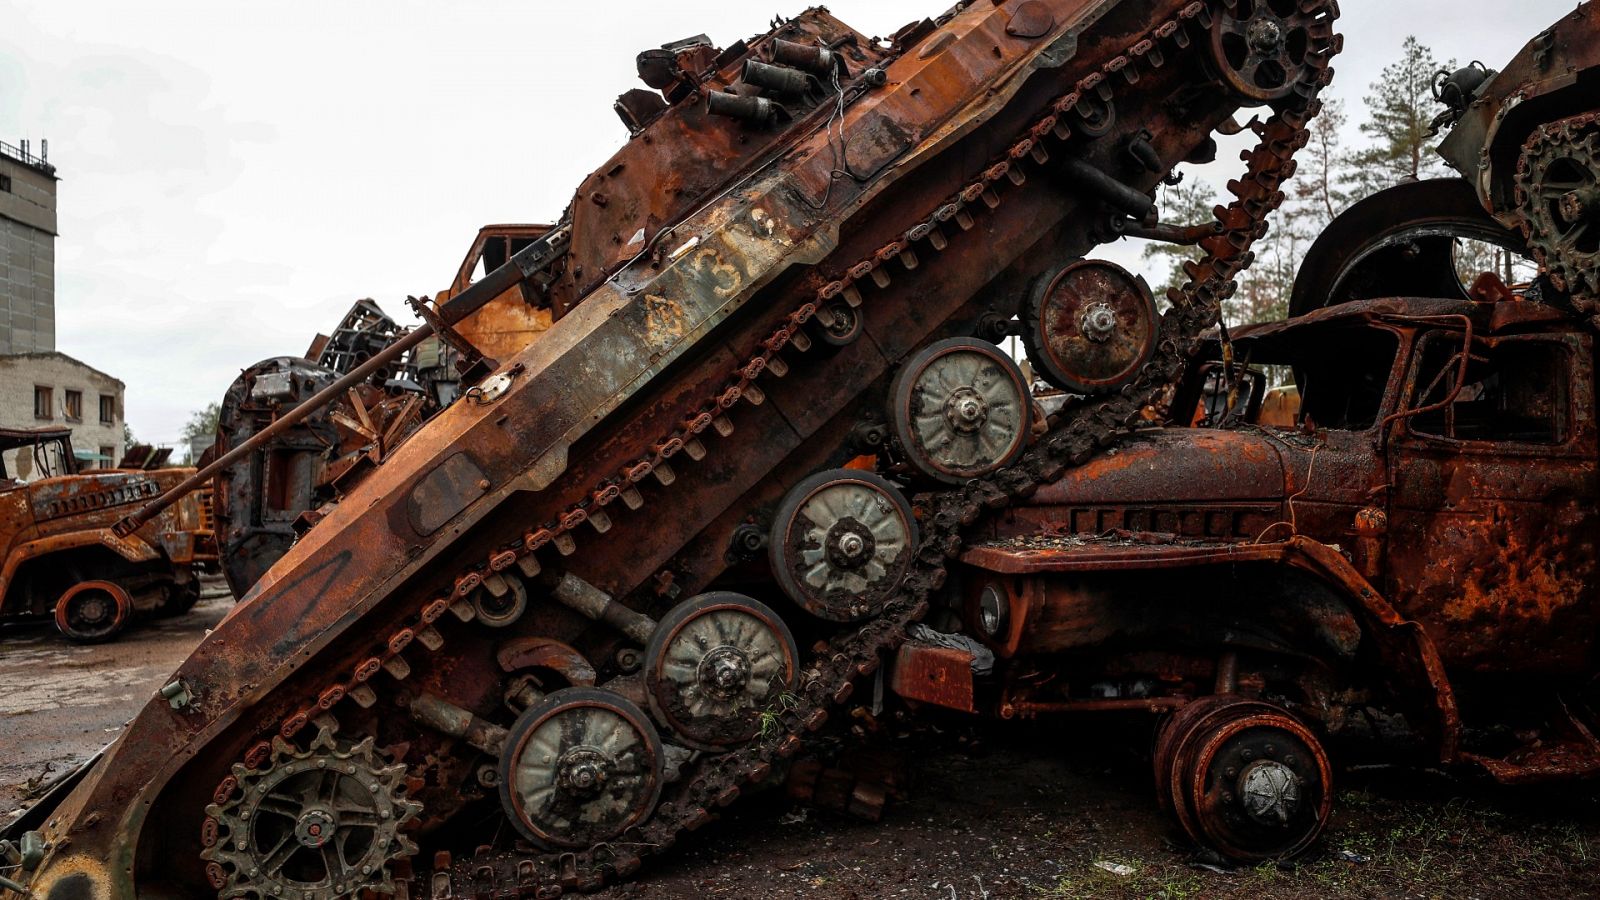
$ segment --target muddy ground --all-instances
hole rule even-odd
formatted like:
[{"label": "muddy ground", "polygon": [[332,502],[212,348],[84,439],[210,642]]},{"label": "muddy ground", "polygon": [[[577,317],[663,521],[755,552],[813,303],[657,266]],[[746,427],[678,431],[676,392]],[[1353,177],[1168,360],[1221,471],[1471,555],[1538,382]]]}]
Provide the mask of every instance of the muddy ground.
[{"label": "muddy ground", "polygon": [[[909,759],[910,791],[876,825],[793,805],[777,794],[745,800],[718,822],[683,840],[668,858],[645,869],[639,881],[598,894],[602,898],[929,898],[943,900],[1018,898],[1278,898],[1367,897],[1467,898],[1600,896],[1600,788],[1573,785],[1550,791],[1502,791],[1412,769],[1344,772],[1334,822],[1318,849],[1294,867],[1208,868],[1175,838],[1153,801],[1145,752],[1149,726],[1146,722],[1082,719],[1059,726],[1006,726],[978,732],[954,720],[888,737],[887,747]],[[213,597],[184,618],[137,627],[115,644],[95,647],[68,646],[46,626],[9,627],[0,635],[0,816],[16,808],[31,781],[55,773],[96,752],[151,695],[201,635],[227,612],[229,600]]]}]

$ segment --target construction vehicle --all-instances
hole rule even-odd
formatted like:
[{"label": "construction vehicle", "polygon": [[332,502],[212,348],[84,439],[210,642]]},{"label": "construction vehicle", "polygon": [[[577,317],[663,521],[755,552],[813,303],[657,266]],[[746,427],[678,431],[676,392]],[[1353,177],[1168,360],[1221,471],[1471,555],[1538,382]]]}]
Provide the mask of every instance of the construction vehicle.
[{"label": "construction vehicle", "polygon": [[187,612],[199,598],[199,568],[216,561],[207,492],[191,494],[133,533],[119,536],[111,529],[126,513],[184,481],[194,469],[143,469],[144,462],[166,458],[147,447],[131,449],[121,468],[80,472],[71,444],[70,428],[0,429],[0,620],[51,618],[62,635],[73,641],[91,643],[112,640],[140,616],[168,616]]},{"label": "construction vehicle", "polygon": [[[962,5],[875,42],[816,8],[724,49],[699,36],[640,54],[641,89],[617,101],[631,140],[583,183],[563,221],[443,303],[420,305],[425,322],[226,451],[182,489],[238,462],[435,337],[465,352],[460,398],[404,440],[297,539],[107,750],[7,828],[13,880],[37,897],[550,897],[624,878],[778,771],[958,584],[964,541],[1142,426],[1182,373],[1276,207],[1340,44],[1330,0],[1009,0]],[[1258,106],[1232,201],[1206,226],[1161,223],[1152,192],[1181,163],[1215,156],[1214,132]],[[1126,233],[1197,245],[1197,258],[1165,314],[1127,273],[1083,259],[1098,243]],[[473,349],[456,325],[514,286],[546,302],[554,323],[536,342],[500,360]],[[1040,420],[1018,365],[994,344],[1015,325],[1043,377],[1082,397]],[[1299,820],[1244,842],[1249,853],[1278,852]],[[183,492],[178,489],[118,524],[130,532]]]}]

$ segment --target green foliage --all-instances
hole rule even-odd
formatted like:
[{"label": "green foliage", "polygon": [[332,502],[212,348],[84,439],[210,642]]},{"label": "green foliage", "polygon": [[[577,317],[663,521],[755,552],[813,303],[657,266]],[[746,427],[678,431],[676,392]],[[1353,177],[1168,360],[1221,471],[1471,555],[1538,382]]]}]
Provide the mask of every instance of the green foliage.
[{"label": "green foliage", "polygon": [[[1405,38],[1397,61],[1386,67],[1365,98],[1365,117],[1358,128],[1365,139],[1361,147],[1347,148],[1343,140],[1350,116],[1341,100],[1325,97],[1323,110],[1311,125],[1308,145],[1297,154],[1297,173],[1284,185],[1285,203],[1271,218],[1269,232],[1254,244],[1255,262],[1240,276],[1236,296],[1224,305],[1224,317],[1229,326],[1286,317],[1295,277],[1309,247],[1330,222],[1358,199],[1407,179],[1438,177],[1451,174],[1432,146],[1429,132],[1437,107],[1432,95],[1433,76],[1442,69],[1455,67],[1453,61],[1441,62],[1413,36]],[[1192,225],[1212,220],[1212,207],[1227,200],[1210,183],[1192,177],[1176,187],[1164,187],[1158,197],[1164,222]],[[1152,242],[1143,249],[1144,257],[1153,263],[1152,284],[1159,298],[1186,280],[1181,265],[1196,255],[1196,249]],[[1473,273],[1489,268],[1506,274],[1513,268],[1503,253],[1497,258],[1489,248],[1463,247],[1463,273],[1469,283]]]},{"label": "green foliage", "polygon": [[[1223,201],[1215,187],[1202,180],[1190,178],[1175,186],[1164,186],[1158,196],[1162,221],[1180,224],[1193,224],[1211,221],[1214,217],[1213,209]],[[1163,303],[1167,290],[1181,288],[1186,279],[1181,265],[1195,256],[1194,248],[1151,241],[1143,248],[1143,258],[1164,264],[1167,270],[1166,279],[1158,284],[1152,284],[1158,303]]]},{"label": "green foliage", "polygon": [[1455,69],[1454,59],[1442,63],[1414,36],[1408,36],[1403,43],[1401,59],[1385,68],[1379,79],[1372,84],[1366,100],[1368,119],[1360,125],[1361,131],[1372,141],[1371,146],[1353,155],[1354,179],[1364,195],[1405,180],[1432,177],[1445,173],[1446,167],[1431,146],[1430,128],[1436,105],[1432,95],[1433,78],[1442,69]]},{"label": "green foliage", "polygon": [[220,403],[214,402],[203,409],[194,412],[187,423],[183,427],[180,438],[185,448],[185,459],[188,464],[193,464],[195,457],[193,449],[197,441],[203,446],[208,446],[216,433],[220,414]]}]

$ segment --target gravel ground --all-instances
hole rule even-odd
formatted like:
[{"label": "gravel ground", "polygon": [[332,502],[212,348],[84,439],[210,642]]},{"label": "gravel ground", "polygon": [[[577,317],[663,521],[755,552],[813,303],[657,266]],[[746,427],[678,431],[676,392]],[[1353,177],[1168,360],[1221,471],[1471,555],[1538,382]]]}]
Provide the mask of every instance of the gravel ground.
[{"label": "gravel ground", "polygon": [[[1193,857],[1155,806],[1148,769],[1149,722],[1084,718],[1051,727],[983,725],[945,721],[884,742],[907,760],[908,790],[877,825],[791,804],[778,792],[748,798],[643,871],[639,880],[595,895],[602,898],[927,898],[931,900],[1100,897],[1119,898],[1483,898],[1600,896],[1600,789],[1582,785],[1543,791],[1493,789],[1419,771],[1381,769],[1342,774],[1334,821],[1321,844],[1295,867],[1265,866],[1229,871]],[[107,743],[232,604],[225,598],[209,598],[186,617],[138,626],[114,644],[90,647],[66,644],[47,626],[8,627],[0,633],[0,816],[19,806],[30,782],[59,773]]]},{"label": "gravel ground", "polygon": [[1374,770],[1343,774],[1334,820],[1320,845],[1296,865],[1231,869],[1194,856],[1156,806],[1137,730],[1110,728],[1110,739],[1094,745],[1094,720],[1083,719],[1076,728],[994,728],[978,743],[921,731],[900,743],[913,758],[911,790],[875,825],[815,810],[796,810],[782,801],[742,804],[721,821],[680,844],[683,851],[644,872],[641,881],[600,894],[607,898],[930,898],[934,900],[1103,897],[1116,898],[1483,898],[1600,896],[1600,791],[1515,792],[1470,786],[1432,772]]}]

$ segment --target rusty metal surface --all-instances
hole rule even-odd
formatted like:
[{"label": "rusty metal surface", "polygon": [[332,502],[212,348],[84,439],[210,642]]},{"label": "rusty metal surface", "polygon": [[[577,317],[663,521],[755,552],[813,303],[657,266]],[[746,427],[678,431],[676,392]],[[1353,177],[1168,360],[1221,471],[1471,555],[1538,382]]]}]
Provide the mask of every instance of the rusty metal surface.
[{"label": "rusty metal surface", "polygon": [[[185,608],[182,601],[198,591],[196,566],[217,560],[207,495],[190,496],[132,534],[118,535],[110,529],[126,512],[183,480],[193,469],[124,469],[77,472],[68,449],[70,431],[63,429],[33,429],[0,433],[0,447],[55,461],[51,476],[28,482],[0,479],[0,617],[47,616],[55,612],[59,601],[81,583],[112,581],[123,595],[131,595],[127,606],[138,615]],[[44,446],[55,448],[40,456]]]},{"label": "rusty metal surface", "polygon": [[1489,81],[1480,87],[1440,147],[1440,154],[1474,186],[1484,206],[1507,226],[1518,227],[1514,181],[1525,140],[1541,125],[1594,109],[1600,81],[1600,46],[1593,37],[1600,26],[1600,4],[1586,0],[1573,11],[1535,37]]},{"label": "rusty metal surface", "polygon": [[889,689],[901,697],[913,701],[969,713],[976,712],[971,653],[965,651],[914,642],[901,644],[890,670]]},{"label": "rusty metal surface", "polygon": [[[1520,783],[1586,775],[1600,755],[1588,728],[1587,700],[1532,703],[1550,712],[1539,744],[1512,753],[1456,749],[1463,739],[1454,694],[1463,689],[1481,722],[1524,717],[1528,704],[1506,704],[1501,692],[1524,679],[1582,679],[1589,670],[1597,624],[1588,598],[1596,586],[1595,535],[1600,529],[1600,448],[1596,442],[1594,340],[1582,321],[1520,296],[1489,303],[1428,298],[1357,301],[1314,311],[1289,322],[1235,330],[1233,352],[1262,364],[1293,364],[1326,340],[1347,348],[1356,330],[1388,335],[1392,353],[1369,360],[1376,399],[1360,422],[1269,429],[1246,421],[1227,429],[1166,428],[1137,435],[993,520],[993,539],[967,547],[962,562],[991,576],[968,590],[968,621],[976,621],[979,591],[996,584],[1009,603],[1008,628],[989,641],[1005,657],[1060,653],[1155,629],[1185,642],[1219,622],[1237,631],[1246,620],[1286,635],[1294,628],[1272,620],[1293,609],[1310,611],[1330,659],[1344,652],[1355,658],[1374,635],[1388,673],[1406,672],[1411,698],[1432,697],[1413,712],[1433,718],[1441,758],[1474,761],[1502,781]],[[1267,590],[1238,574],[1260,567],[1302,569],[1334,589],[1321,613],[1279,576]],[[1173,417],[1184,422],[1198,391],[1179,389]],[[1177,605],[1127,604],[1125,598],[1155,594],[1175,598]],[[1471,366],[1459,354],[1463,341],[1472,343]]]},{"label": "rusty metal surface", "polygon": [[[767,711],[759,737],[725,754],[687,764],[654,814],[654,790],[629,791],[614,808],[579,805],[582,830],[560,810],[505,802],[508,772],[536,787],[549,778],[537,752],[487,761],[395,707],[422,692],[487,721],[526,723],[530,742],[558,695],[625,712],[642,747],[655,727],[641,716],[634,631],[726,574],[734,526],[770,517],[781,496],[808,474],[861,456],[853,438],[865,409],[881,409],[894,366],[934,339],[972,332],[986,315],[1015,313],[1017,287],[1091,248],[1108,197],[1054,180],[1051,160],[1067,154],[1137,194],[1149,191],[1240,106],[1223,88],[1201,89],[1214,3],[1035,2],[964,7],[881,48],[846,34],[815,10],[725,54],[693,41],[643,59],[640,70],[673,106],[639,127],[625,153],[583,186],[573,212],[571,251],[546,263],[556,323],[397,448],[279,560],[176,674],[185,703],[152,702],[57,811],[52,855],[33,883],[47,897],[86,882],[107,895],[260,890],[237,856],[239,782],[308,751],[281,752],[337,728],[340,742],[373,737],[388,764],[405,765],[420,850],[412,885],[437,897],[551,895],[633,873],[643,848],[664,848],[781,764],[892,648],[945,582],[943,550],[959,548],[962,524],[1017,501],[1089,457],[1164,394],[1276,205],[1337,45],[1330,6],[1307,2],[1295,14],[1311,48],[1291,74],[1292,97],[1265,119],[1232,202],[1161,327],[1163,350],[1124,392],[1073,409],[1011,468],[929,498],[916,566],[867,622],[828,628],[831,646],[813,652],[796,692]],[[788,118],[717,119],[697,104],[777,39],[808,40],[842,38],[842,76],[783,99]],[[500,643],[524,635],[549,637],[584,654],[599,686],[558,690],[542,701],[507,680]],[[496,577],[522,577],[537,598],[509,631],[480,622],[473,598]],[[806,334],[818,306],[838,300],[860,307],[865,335],[823,360]],[[467,810],[509,806],[523,832],[576,840],[574,854],[541,854],[474,827]],[[554,787],[576,799],[631,759],[602,753],[562,767]],[[576,578],[608,602],[581,608],[547,601]],[[485,297],[536,275],[487,277],[441,306],[440,317],[475,288]],[[583,609],[630,609],[623,633],[585,617]],[[1138,165],[1123,151],[1136,123],[1155,134]],[[323,897],[350,895],[350,884],[307,887]],[[682,174],[683,195],[653,190]],[[640,231],[649,253],[626,249]]]}]

